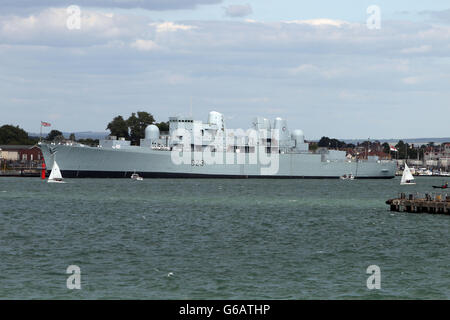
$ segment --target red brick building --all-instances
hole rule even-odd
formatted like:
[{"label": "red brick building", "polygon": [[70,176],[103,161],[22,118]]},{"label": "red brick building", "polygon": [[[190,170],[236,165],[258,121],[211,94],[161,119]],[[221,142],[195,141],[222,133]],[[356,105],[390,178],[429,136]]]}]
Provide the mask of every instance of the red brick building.
[{"label": "red brick building", "polygon": [[0,157],[2,160],[17,161],[26,162],[30,161],[39,162],[43,160],[43,156],[41,150],[37,146],[19,145],[0,145]]}]

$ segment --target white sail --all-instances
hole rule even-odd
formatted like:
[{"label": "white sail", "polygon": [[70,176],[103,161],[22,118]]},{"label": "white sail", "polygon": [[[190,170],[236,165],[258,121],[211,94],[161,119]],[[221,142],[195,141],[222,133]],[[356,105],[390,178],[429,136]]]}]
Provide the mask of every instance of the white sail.
[{"label": "white sail", "polygon": [[409,184],[414,184],[413,182],[414,178],[411,172],[409,167],[408,167],[406,163],[405,164],[405,169],[404,169],[402,177],[401,182],[402,185]]},{"label": "white sail", "polygon": [[62,175],[58,165],[56,161],[55,160],[49,177],[48,180],[62,179]]}]

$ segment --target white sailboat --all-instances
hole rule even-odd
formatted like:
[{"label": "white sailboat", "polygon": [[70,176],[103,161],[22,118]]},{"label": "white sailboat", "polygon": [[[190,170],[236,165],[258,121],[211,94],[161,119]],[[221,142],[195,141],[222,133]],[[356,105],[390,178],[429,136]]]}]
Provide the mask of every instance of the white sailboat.
[{"label": "white sailboat", "polygon": [[401,181],[401,185],[415,185],[414,178],[412,174],[410,169],[406,163],[405,162],[405,167],[403,173]]},{"label": "white sailboat", "polygon": [[52,169],[47,182],[50,183],[64,183],[62,175],[58,165],[56,161],[54,161]]}]

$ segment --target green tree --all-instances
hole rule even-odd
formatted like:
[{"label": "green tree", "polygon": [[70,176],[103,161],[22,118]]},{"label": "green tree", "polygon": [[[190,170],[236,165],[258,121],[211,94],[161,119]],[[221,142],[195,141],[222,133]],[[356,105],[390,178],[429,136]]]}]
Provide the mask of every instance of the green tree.
[{"label": "green tree", "polygon": [[76,141],[76,138],[74,133],[71,133],[69,137],[69,140],[74,141]]},{"label": "green tree", "polygon": [[161,132],[165,132],[169,131],[169,122],[159,122],[161,123],[156,123],[156,125],[159,129]]},{"label": "green tree", "polygon": [[318,144],[314,142],[310,142],[309,145],[309,150],[313,152],[317,150],[318,148]]},{"label": "green tree", "polygon": [[35,141],[29,138],[28,133],[22,129],[18,126],[8,125],[3,125],[0,129],[0,144],[11,145],[31,145],[35,143]]},{"label": "green tree", "polygon": [[330,138],[328,137],[322,137],[319,141],[318,143],[318,147],[324,147],[328,148],[330,145]]},{"label": "green tree", "polygon": [[344,141],[340,141],[340,140],[334,138],[330,139],[329,137],[322,137],[318,143],[318,147],[325,147],[331,149],[335,149],[346,148],[347,146],[347,145]]},{"label": "green tree", "polygon": [[405,143],[401,140],[400,140],[395,147],[398,151],[398,158],[401,159],[405,159],[407,158],[408,144]]},{"label": "green tree", "polygon": [[136,113],[132,113],[132,114],[127,120],[127,124],[129,128],[130,132],[130,139],[132,144],[138,145],[141,139],[145,138],[145,130],[147,126],[154,123],[155,121],[154,117],[149,113],[142,111],[138,111],[136,116]]},{"label": "green tree", "polygon": [[64,139],[63,134],[61,131],[57,130],[51,130],[48,135],[47,134],[46,140],[51,141],[60,141]]},{"label": "green tree", "polygon": [[390,152],[390,146],[389,144],[385,142],[385,143],[382,144],[383,150],[384,153],[389,154]]},{"label": "green tree", "polygon": [[412,148],[408,148],[407,152],[409,160],[410,159],[417,159],[418,155],[419,154],[417,149],[410,147]]},{"label": "green tree", "polygon": [[109,122],[106,129],[110,131],[110,135],[118,137],[122,137],[128,139],[129,137],[129,131],[127,121],[124,120],[122,116],[118,115],[120,116],[115,117],[111,122]]}]

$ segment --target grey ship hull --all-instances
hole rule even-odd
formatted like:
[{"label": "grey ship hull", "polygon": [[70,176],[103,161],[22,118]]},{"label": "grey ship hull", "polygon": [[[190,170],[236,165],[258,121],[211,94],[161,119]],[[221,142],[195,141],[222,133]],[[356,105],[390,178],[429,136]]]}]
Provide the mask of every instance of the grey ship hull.
[{"label": "grey ship hull", "polygon": [[261,168],[266,167],[259,164],[228,164],[198,165],[186,164],[176,165],[171,161],[171,151],[152,150],[148,148],[113,149],[88,147],[84,146],[56,145],[40,144],[48,170],[52,169],[54,158],[57,162],[64,178],[84,178],[88,177],[103,178],[129,178],[134,171],[144,178],[271,178],[313,178],[317,179],[338,178],[345,174],[353,174],[358,179],[389,179],[395,177],[396,165],[393,161],[366,161],[354,162],[338,160],[334,161],[323,161],[320,154],[304,153],[288,153],[279,155],[279,168],[276,174],[270,175],[261,175]]}]

